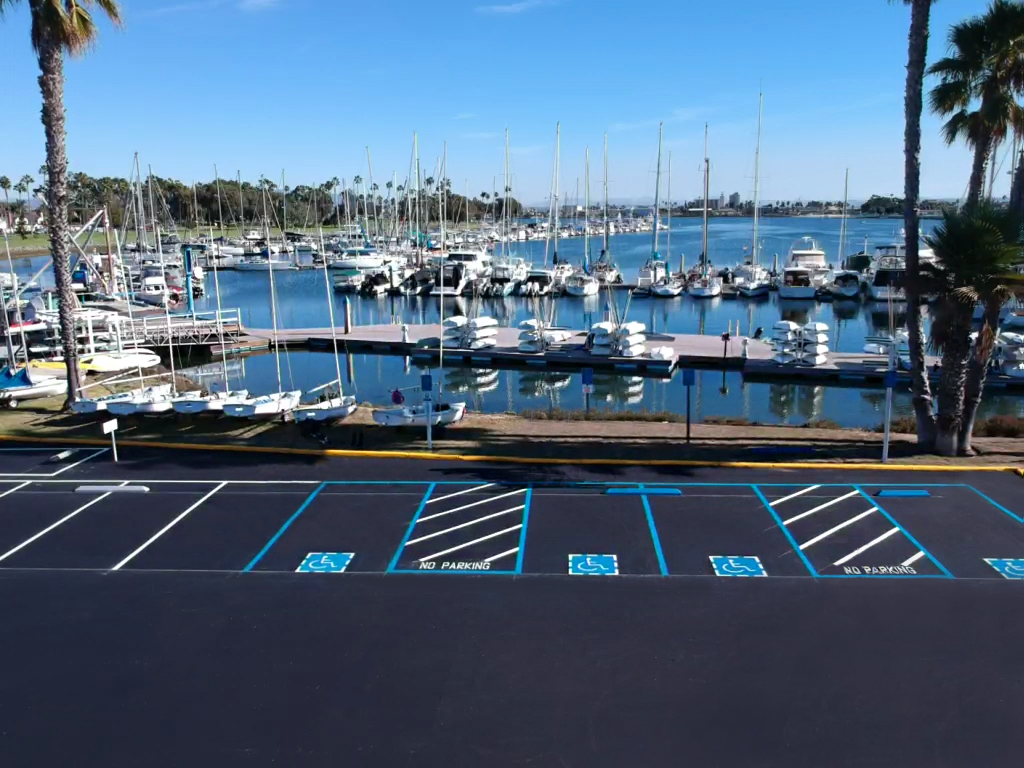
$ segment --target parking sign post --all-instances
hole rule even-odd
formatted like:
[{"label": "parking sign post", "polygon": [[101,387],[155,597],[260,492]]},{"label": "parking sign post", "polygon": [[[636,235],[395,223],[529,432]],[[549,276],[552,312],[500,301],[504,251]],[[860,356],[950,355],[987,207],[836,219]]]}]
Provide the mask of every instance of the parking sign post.
[{"label": "parking sign post", "polygon": [[590,368],[584,368],[582,371],[582,387],[584,396],[586,417],[589,417],[590,407],[590,396],[594,391],[594,371]]},{"label": "parking sign post", "polygon": [[686,443],[689,444],[691,439],[691,388],[695,381],[695,370],[686,368],[688,369],[683,369],[683,383],[686,388]]},{"label": "parking sign post", "polygon": [[118,457],[116,443],[116,431],[118,428],[118,422],[116,418],[103,423],[102,428],[104,434],[110,434],[112,445],[112,450],[113,462],[118,463]]},{"label": "parking sign post", "polygon": [[428,451],[432,451],[432,379],[431,373],[426,373],[421,376],[421,387],[423,398],[423,404],[425,409]]}]

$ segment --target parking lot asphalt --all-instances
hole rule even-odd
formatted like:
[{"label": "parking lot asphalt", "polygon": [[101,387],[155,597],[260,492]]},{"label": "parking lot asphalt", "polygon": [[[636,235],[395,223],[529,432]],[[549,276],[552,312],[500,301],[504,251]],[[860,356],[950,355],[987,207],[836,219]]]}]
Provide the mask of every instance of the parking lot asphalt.
[{"label": "parking lot asphalt", "polygon": [[319,461],[131,450],[116,464],[92,448],[53,461],[54,450],[7,451],[0,455],[0,613],[4,618],[5,697],[0,697],[0,765],[292,765],[312,760],[372,765],[679,765],[695,765],[964,766],[1013,761],[1024,743],[1018,726],[1024,673],[1018,661],[1024,567],[1024,480],[1004,473],[741,470],[482,465],[447,462],[335,459]]}]

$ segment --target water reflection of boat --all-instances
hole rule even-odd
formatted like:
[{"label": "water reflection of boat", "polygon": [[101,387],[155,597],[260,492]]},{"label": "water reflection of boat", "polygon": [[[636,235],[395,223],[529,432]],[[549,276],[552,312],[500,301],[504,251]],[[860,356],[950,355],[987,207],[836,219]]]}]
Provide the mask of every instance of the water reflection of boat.
[{"label": "water reflection of boat", "polygon": [[453,393],[461,393],[470,392],[483,393],[492,391],[498,388],[499,371],[495,369],[467,368],[457,368],[446,371],[445,385],[446,391]]},{"label": "water reflection of boat", "polygon": [[521,372],[519,376],[519,394],[526,396],[539,396],[555,390],[563,389],[569,386],[572,380],[572,375],[568,373],[556,372]]}]

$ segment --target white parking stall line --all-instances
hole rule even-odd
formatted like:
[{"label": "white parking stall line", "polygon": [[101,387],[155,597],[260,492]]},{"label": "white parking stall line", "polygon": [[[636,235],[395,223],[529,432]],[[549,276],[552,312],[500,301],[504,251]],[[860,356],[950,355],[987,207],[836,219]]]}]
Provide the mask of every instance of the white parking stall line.
[{"label": "white parking stall line", "polygon": [[26,481],[15,487],[1,493],[0,494],[0,499],[1,499],[31,484],[32,481]]},{"label": "white parking stall line", "polygon": [[860,496],[860,492],[855,490],[850,493],[832,500],[784,521],[782,522],[786,525],[799,520],[846,499],[856,496]]},{"label": "white parking stall line", "polygon": [[470,487],[460,491],[442,496],[429,499],[426,503],[429,504],[463,495],[464,494],[473,492],[495,486],[497,483],[488,483],[483,485]]},{"label": "white parking stall line", "polygon": [[[38,532],[31,537],[0,556],[0,563],[30,544],[74,517],[80,513],[111,495],[110,491],[99,496],[42,530]],[[120,486],[128,485],[130,481],[123,481]]]},{"label": "white parking stall line", "polygon": [[790,495],[773,501],[768,505],[773,507],[776,505],[809,492],[817,489],[821,487],[820,485],[813,485],[815,486],[810,486]]},{"label": "white parking stall line", "polygon": [[854,523],[876,511],[877,507],[872,508],[834,527],[806,542],[800,545],[798,549],[803,550],[824,539],[836,532]]},{"label": "white parking stall line", "polygon": [[522,523],[515,526],[493,533],[440,552],[420,558],[418,562],[423,562],[429,560],[454,552],[484,541],[495,538],[501,535],[518,530],[522,528]]},{"label": "white parking stall line", "polygon": [[842,565],[857,556],[861,554],[882,541],[888,538],[899,531],[899,528],[893,526],[893,528],[861,547],[836,561],[833,565],[838,566]]},{"label": "white parking stall line", "polygon": [[486,498],[466,505],[427,516],[419,518],[418,523],[426,521],[474,507],[507,497],[526,492],[528,488],[523,488],[508,493]]},{"label": "white parking stall line", "polygon": [[79,460],[60,469],[52,474],[51,477],[55,477],[81,464],[109,451],[109,448],[103,448],[93,452],[84,458]]},{"label": "white parking stall line", "polygon": [[199,500],[171,521],[154,535],[112,568],[111,570],[115,571],[119,570],[193,511],[205,502],[224,487],[228,483],[222,482]]},{"label": "white parking stall line", "polygon": [[513,512],[525,509],[525,505],[518,506],[495,513],[446,529],[439,531],[408,541],[405,546],[407,546],[430,539],[461,529],[474,525],[478,523],[504,515]]},{"label": "white parking stall line", "polygon": [[483,561],[488,563],[510,555],[518,553],[520,547],[516,547],[512,549],[487,558]]},{"label": "white parking stall line", "polygon": [[903,566],[910,566],[925,556],[925,551],[920,551],[900,564]]}]

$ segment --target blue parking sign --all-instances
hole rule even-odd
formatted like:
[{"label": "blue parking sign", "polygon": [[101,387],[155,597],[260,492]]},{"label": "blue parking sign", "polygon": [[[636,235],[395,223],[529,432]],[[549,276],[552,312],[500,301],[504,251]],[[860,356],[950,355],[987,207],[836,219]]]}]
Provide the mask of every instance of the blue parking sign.
[{"label": "blue parking sign", "polygon": [[985,558],[985,561],[1005,578],[1019,580],[1024,580],[1024,559],[1018,558]]},{"label": "blue parking sign", "polygon": [[714,572],[717,576],[736,577],[765,577],[769,576],[757,556],[711,556],[710,560]]},{"label": "blue parking sign", "polygon": [[613,554],[569,554],[568,573],[572,575],[619,575],[617,556]]},{"label": "blue parking sign", "polygon": [[295,572],[314,573],[343,573],[354,558],[354,553],[335,553],[316,552],[308,554]]}]

